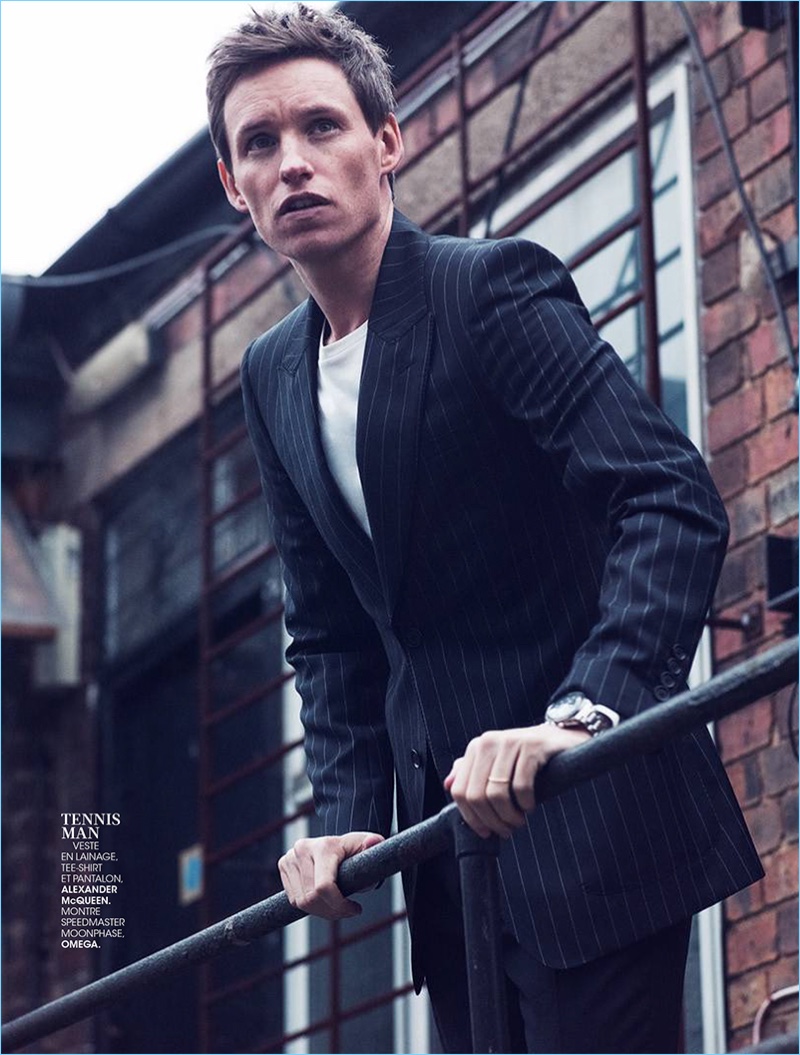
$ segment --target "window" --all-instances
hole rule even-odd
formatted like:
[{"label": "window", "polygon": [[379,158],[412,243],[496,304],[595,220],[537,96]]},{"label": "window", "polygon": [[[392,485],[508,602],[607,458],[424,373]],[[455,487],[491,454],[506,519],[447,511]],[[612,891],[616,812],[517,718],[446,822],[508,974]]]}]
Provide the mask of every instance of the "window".
[{"label": "window", "polygon": [[105,653],[108,660],[114,661],[130,653],[191,610],[197,599],[200,580],[199,533],[199,469],[194,432],[187,432],[156,454],[142,469],[130,474],[109,499],[105,536]]},{"label": "window", "polygon": [[[630,102],[567,147],[545,167],[512,187],[494,213],[490,235],[507,234],[529,238],[547,247],[566,263],[598,329],[613,346],[640,384],[644,377],[645,334],[642,300],[642,271],[638,212],[641,201],[636,151],[634,106]],[[679,65],[652,82],[649,91],[651,123],[650,139],[660,366],[663,408],[700,450],[704,449],[698,344],[692,183],[690,114],[687,69]],[[693,927],[685,993],[685,1051],[692,1052],[724,1050],[725,1032],[720,907],[714,906],[698,916]],[[710,675],[709,642],[703,639],[690,679],[694,686]],[[486,235],[485,223],[474,226],[473,235]]]},{"label": "window", "polygon": [[[633,108],[631,104],[562,152],[551,164],[511,190],[493,217],[491,234],[512,234],[537,241],[560,257],[570,270],[595,324],[641,384],[644,379],[645,338],[642,297],[642,271],[638,214],[640,201]],[[651,93],[651,123],[652,203],[654,219],[660,367],[664,410],[702,448],[695,316],[693,220],[690,204],[690,164],[686,148],[688,129],[684,103],[686,74],[675,74],[657,83]],[[477,224],[472,234],[484,234],[484,227]]]}]

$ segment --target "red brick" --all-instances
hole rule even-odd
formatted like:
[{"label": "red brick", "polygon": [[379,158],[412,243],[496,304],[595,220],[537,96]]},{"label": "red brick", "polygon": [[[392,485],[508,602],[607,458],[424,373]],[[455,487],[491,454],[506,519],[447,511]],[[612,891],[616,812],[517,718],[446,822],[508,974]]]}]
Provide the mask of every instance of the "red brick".
[{"label": "red brick", "polygon": [[728,506],[731,528],[730,545],[734,546],[766,530],[768,523],[765,485],[761,484],[750,488],[739,495]]},{"label": "red brick", "polygon": [[798,952],[798,918],[797,901],[795,900],[785,905],[780,906],[777,910],[778,949],[781,954],[792,954]]},{"label": "red brick", "polygon": [[741,389],[716,403],[710,408],[707,423],[707,432],[709,448],[712,452],[716,452],[759,428],[763,418],[763,397],[760,384],[757,382]]},{"label": "red brick", "polygon": [[732,980],[728,989],[728,997],[730,1020],[730,1028],[737,1029],[752,1023],[759,1008],[768,995],[767,977],[765,969],[761,968],[747,973],[738,978]]},{"label": "red brick", "polygon": [[794,206],[790,204],[771,216],[764,224],[764,229],[768,236],[772,237],[778,245],[795,240],[797,236],[797,226],[796,215]]},{"label": "red brick", "polygon": [[763,373],[766,369],[785,358],[785,350],[775,320],[763,322],[745,336],[744,342],[750,364],[750,373],[752,377],[756,377]]},{"label": "red brick", "polygon": [[775,799],[764,799],[760,804],[745,810],[745,819],[759,854],[763,855],[777,848],[781,841],[783,833],[782,819],[779,804]]},{"label": "red brick", "polygon": [[730,498],[745,486],[747,477],[746,447],[744,443],[737,443],[718,453],[710,460],[710,470],[716,486],[723,498]]},{"label": "red brick", "polygon": [[786,987],[797,984],[798,974],[798,960],[797,955],[783,955],[773,964],[767,968],[767,976],[770,993]]},{"label": "red brick", "polygon": [[770,421],[780,417],[785,414],[787,410],[792,408],[795,394],[796,381],[785,359],[782,364],[769,371],[764,378],[765,412],[766,420]]},{"label": "red brick", "polygon": [[[709,108],[696,120],[692,135],[692,143],[696,162],[703,162],[723,146],[715,115]],[[722,103],[722,119],[729,139],[733,140],[745,131],[750,122],[747,89],[740,86]]]},{"label": "red brick", "polygon": [[724,102],[722,108],[724,124],[730,139],[735,139],[746,130],[750,122],[750,111],[746,89],[742,87],[734,90]]},{"label": "red brick", "polygon": [[776,910],[767,910],[755,916],[746,918],[731,924],[726,935],[727,962],[730,974],[737,975],[763,964],[770,963],[777,959],[777,946],[778,930]]},{"label": "red brick", "polygon": [[734,152],[742,177],[748,178],[789,149],[791,138],[788,108],[784,107],[754,125],[734,142]]},{"label": "red brick", "polygon": [[717,201],[702,212],[699,218],[699,236],[700,252],[702,256],[708,255],[728,240],[735,240],[744,227],[744,219],[738,194],[734,191]]},{"label": "red brick", "polygon": [[[764,587],[766,573],[765,558],[765,548],[761,539],[737,547],[727,553],[715,596],[715,610],[722,610],[745,598],[752,600],[751,594]],[[740,631],[734,631],[738,636],[740,647],[744,645]],[[724,614],[739,615],[738,611]]]},{"label": "red brick", "polygon": [[758,321],[758,308],[753,298],[740,295],[736,295],[715,303],[704,311],[701,318],[701,326],[704,350],[709,354],[727,342],[749,331]]},{"label": "red brick", "polygon": [[767,64],[769,57],[766,36],[763,31],[750,29],[745,33],[738,51],[741,63],[741,75],[749,79]]},{"label": "red brick", "polygon": [[742,381],[744,373],[743,354],[744,346],[742,342],[736,341],[729,343],[709,357],[707,365],[707,395],[711,403],[717,402],[721,398],[738,388]]},{"label": "red brick", "polygon": [[702,262],[702,291],[704,304],[710,304],[738,288],[740,281],[739,254],[739,241],[732,241],[724,244],[718,249],[704,258]]},{"label": "red brick", "polygon": [[[729,667],[747,657],[743,653],[745,645],[741,631],[737,629],[718,629],[714,633],[714,656],[721,669]],[[731,610],[724,613],[726,617],[735,618],[739,616],[740,612]]]},{"label": "red brick", "polygon": [[705,161],[711,156],[721,149],[721,142],[717,124],[713,111],[709,109],[696,119],[692,134],[692,143],[695,162],[700,163]]},{"label": "red brick", "polygon": [[721,755],[724,761],[739,758],[758,748],[765,747],[770,743],[773,725],[773,714],[771,700],[763,699],[720,720],[717,725],[718,743]]},{"label": "red brick", "polygon": [[768,507],[770,525],[773,530],[791,521],[795,522],[794,532],[797,533],[796,523],[798,515],[798,499],[800,495],[798,491],[798,466],[795,462],[769,478],[767,483]]},{"label": "red brick", "polygon": [[719,151],[698,165],[696,175],[697,203],[700,209],[705,209],[716,200],[731,191],[734,186],[734,182],[730,167],[723,152]]},{"label": "red brick", "polygon": [[754,915],[764,907],[764,881],[763,879],[744,888],[725,900],[725,917],[731,922]]},{"label": "red brick", "polygon": [[768,795],[778,795],[789,788],[798,786],[798,765],[797,760],[788,741],[782,740],[760,754],[759,762],[763,778],[763,786]]},{"label": "red brick", "polygon": [[783,155],[764,167],[744,185],[758,221],[763,221],[780,209],[793,202],[795,188],[792,174],[791,161],[788,155]]},{"label": "red brick", "polygon": [[774,61],[762,71],[754,76],[750,84],[750,96],[751,108],[754,118],[759,119],[786,102],[787,98],[787,79],[785,62],[780,59]]},{"label": "red brick", "polygon": [[[705,57],[711,57],[723,46],[722,33],[722,20],[720,16],[720,9],[723,5],[703,4],[690,9],[695,21],[695,28]],[[693,12],[697,12],[696,17]]]},{"label": "red brick", "polygon": [[748,441],[748,460],[750,481],[754,482],[763,478],[794,462],[798,457],[797,418],[792,414],[786,414],[782,419],[769,423],[755,436]]},{"label": "red brick", "polygon": [[763,792],[763,786],[758,754],[751,754],[738,761],[733,762],[726,767],[728,775],[739,803],[743,806],[753,805],[759,800]]},{"label": "red brick", "polygon": [[765,902],[771,904],[796,896],[798,892],[798,853],[796,845],[784,844],[774,853],[764,858],[762,862],[766,873],[763,882]]}]

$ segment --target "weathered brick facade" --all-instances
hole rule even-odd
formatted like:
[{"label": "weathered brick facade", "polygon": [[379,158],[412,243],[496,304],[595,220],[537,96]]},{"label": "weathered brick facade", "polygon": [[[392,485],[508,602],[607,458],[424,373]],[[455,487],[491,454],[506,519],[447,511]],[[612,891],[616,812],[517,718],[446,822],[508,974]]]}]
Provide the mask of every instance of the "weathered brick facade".
[{"label": "weathered brick facade", "polygon": [[[690,58],[684,28],[673,3],[646,4],[648,51],[652,72],[672,61],[690,61],[700,340],[707,454],[731,521],[731,543],[714,605],[717,619],[748,617],[747,627],[715,629],[712,654],[719,670],[781,641],[787,617],[766,610],[766,535],[797,536],[798,470],[795,385],[780,320],[765,280],[703,82]],[[724,938],[729,1046],[734,1050],[749,1045],[755,1014],[771,994],[797,982],[797,830],[796,696],[788,688],[718,723],[718,744],[764,863],[766,878],[724,904]],[[697,28],[744,185],[770,252],[798,240],[785,29],[743,29],[738,2],[687,4]],[[202,304],[195,295],[161,330],[167,357],[159,373],[90,414],[66,416],[63,438],[63,512],[87,528],[87,569],[101,566],[95,500],[199,418],[202,393]],[[30,848],[37,842],[29,807],[35,784],[33,748],[39,735],[48,759],[48,796],[55,802],[66,783],[92,780],[85,763],[94,730],[89,709],[76,697],[68,709],[48,714],[46,735],[38,733],[30,710],[13,729],[4,726],[6,759],[12,758],[14,782],[5,789],[21,807],[5,830],[20,870],[10,887],[4,927],[6,1015],[13,1014],[87,981],[93,966],[86,957],[60,958],[54,934],[57,892],[52,883],[54,846],[38,846],[47,857],[48,895],[38,936],[25,929],[22,910],[35,862]],[[631,95],[628,75],[593,98],[590,86],[631,55],[629,4],[554,3],[547,35],[565,34],[561,43],[535,64],[521,104],[520,131],[544,131],[542,139],[516,163],[515,175],[543,159],[552,144],[562,148],[572,133]],[[213,289],[213,317],[230,316],[215,336],[214,379],[234,378],[240,354],[252,337],[282,316],[303,294],[296,277],[270,252],[260,248],[235,260]],[[398,181],[399,205],[420,222],[456,192],[458,183],[457,96],[452,82],[411,114],[404,127],[407,157]],[[470,126],[469,153],[472,176],[485,172],[499,159],[516,89],[511,85],[474,116]],[[512,34],[471,68],[465,90],[469,102],[483,100],[524,52],[525,40]],[[796,1002],[783,1001],[764,1017],[766,1035],[797,1027]],[[83,663],[88,680],[96,676],[101,645],[96,626],[86,622]],[[779,280],[795,346],[797,337],[796,270]],[[54,1038],[36,1050],[89,1050],[90,1032],[82,1027],[68,1039]],[[87,612],[99,613],[101,587],[97,576],[86,576]],[[552,115],[567,110],[559,128],[547,126]],[[145,340],[145,327],[139,326],[132,338]],[[570,113],[570,100],[588,99]],[[197,292],[196,275],[185,286]]]},{"label": "weathered brick facade", "polygon": [[[731,522],[731,544],[716,599],[718,616],[737,619],[746,611],[755,616],[754,632],[718,628],[713,646],[718,667],[729,666],[780,640],[787,616],[766,610],[765,535],[797,535],[797,414],[793,404],[795,384],[779,319],[744,218],[739,197],[703,85],[694,77],[696,193],[702,300],[701,329],[706,362],[707,430],[711,469],[727,504]],[[725,943],[731,1049],[749,1044],[754,1016],[769,994],[797,983],[797,822],[796,696],[787,689],[719,722],[718,744],[765,866],[765,879],[725,903]],[[735,4],[691,4],[691,8],[713,77],[736,160],[769,252],[797,238],[797,215],[791,168],[791,127],[784,31],[744,30],[735,17]],[[764,1036],[797,1026],[796,999],[777,1002],[764,1019]],[[797,338],[796,279],[791,275],[781,285],[794,346]]]}]

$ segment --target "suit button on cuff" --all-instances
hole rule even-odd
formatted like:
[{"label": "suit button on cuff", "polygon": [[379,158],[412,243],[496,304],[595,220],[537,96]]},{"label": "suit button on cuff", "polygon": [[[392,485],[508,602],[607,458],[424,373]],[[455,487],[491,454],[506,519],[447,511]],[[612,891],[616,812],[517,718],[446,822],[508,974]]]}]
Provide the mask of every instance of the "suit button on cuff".
[{"label": "suit button on cuff", "polygon": [[658,702],[663,702],[667,700],[669,696],[669,692],[668,689],[661,685],[658,685],[654,690],[653,694]]}]

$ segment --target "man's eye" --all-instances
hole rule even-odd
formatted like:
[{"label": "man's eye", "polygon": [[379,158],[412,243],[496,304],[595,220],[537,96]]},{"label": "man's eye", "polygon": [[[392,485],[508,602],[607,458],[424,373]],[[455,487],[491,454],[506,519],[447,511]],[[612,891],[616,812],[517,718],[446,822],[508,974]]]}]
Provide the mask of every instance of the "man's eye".
[{"label": "man's eye", "polygon": [[246,146],[246,150],[249,154],[254,151],[260,151],[267,150],[273,147],[275,143],[274,137],[264,133],[260,133],[251,137],[247,142]]},{"label": "man's eye", "polygon": [[338,127],[337,123],[332,119],[328,118],[319,118],[314,121],[311,127],[312,132],[323,134],[333,131]]}]

